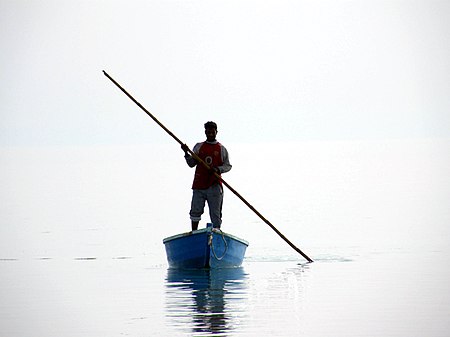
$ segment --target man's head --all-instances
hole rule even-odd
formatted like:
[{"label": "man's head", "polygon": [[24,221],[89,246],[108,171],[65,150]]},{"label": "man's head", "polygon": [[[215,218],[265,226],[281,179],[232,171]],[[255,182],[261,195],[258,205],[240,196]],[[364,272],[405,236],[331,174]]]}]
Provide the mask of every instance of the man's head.
[{"label": "man's head", "polygon": [[211,142],[216,140],[217,130],[217,125],[215,122],[209,121],[204,124],[205,130],[205,134],[207,138],[208,139],[206,140]]}]

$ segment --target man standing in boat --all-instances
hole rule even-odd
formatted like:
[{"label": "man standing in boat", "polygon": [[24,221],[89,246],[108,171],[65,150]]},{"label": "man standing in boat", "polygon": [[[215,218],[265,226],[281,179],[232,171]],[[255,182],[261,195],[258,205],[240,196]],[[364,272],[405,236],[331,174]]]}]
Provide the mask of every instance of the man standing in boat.
[{"label": "man standing in boat", "polygon": [[195,174],[192,187],[193,191],[190,214],[192,230],[197,230],[199,222],[204,211],[205,203],[207,201],[211,220],[214,228],[220,228],[222,221],[223,188],[220,179],[216,176],[229,171],[233,168],[230,163],[227,149],[216,140],[217,130],[217,126],[215,122],[210,121],[204,124],[205,129],[206,141],[196,144],[192,151],[211,168],[209,170],[202,164],[189,154],[187,144],[180,146],[185,153],[185,158],[187,163],[191,168],[196,166]]}]

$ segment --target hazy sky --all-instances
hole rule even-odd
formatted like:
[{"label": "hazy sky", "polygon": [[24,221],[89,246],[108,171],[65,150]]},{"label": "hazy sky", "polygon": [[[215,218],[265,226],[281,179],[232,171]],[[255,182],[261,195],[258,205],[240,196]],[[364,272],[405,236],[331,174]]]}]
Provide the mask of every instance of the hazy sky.
[{"label": "hazy sky", "polygon": [[164,133],[101,73],[104,69],[120,83],[179,137],[190,144],[203,138],[202,124],[209,119],[219,123],[219,139],[226,141],[275,141],[323,139],[450,137],[450,1],[379,1],[371,0],[349,1],[260,1],[207,0],[153,1],[42,1],[0,0],[1,83],[0,145],[89,144],[171,142]]}]

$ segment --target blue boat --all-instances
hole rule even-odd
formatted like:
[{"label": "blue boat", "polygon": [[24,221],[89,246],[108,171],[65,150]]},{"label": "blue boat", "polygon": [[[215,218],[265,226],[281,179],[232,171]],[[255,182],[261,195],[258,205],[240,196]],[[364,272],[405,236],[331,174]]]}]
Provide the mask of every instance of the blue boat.
[{"label": "blue boat", "polygon": [[170,268],[185,268],[190,269],[213,268],[222,268],[239,267],[242,263],[248,243],[249,242],[215,228],[208,224],[208,227],[190,232],[180,234],[165,238],[163,241],[166,251],[168,263]]}]

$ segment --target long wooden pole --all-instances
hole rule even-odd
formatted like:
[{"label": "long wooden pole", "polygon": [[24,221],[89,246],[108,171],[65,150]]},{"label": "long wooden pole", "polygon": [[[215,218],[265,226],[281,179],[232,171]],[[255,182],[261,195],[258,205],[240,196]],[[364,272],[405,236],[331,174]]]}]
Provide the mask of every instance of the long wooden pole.
[{"label": "long wooden pole", "polygon": [[[219,174],[215,173],[216,177],[221,180],[224,185],[229,189],[242,201],[262,220],[284,240],[289,245],[309,262],[313,262],[313,260],[309,257],[297,247],[285,236],[268,220],[259,212],[243,197],[231,186],[222,178]],[[152,114],[130,94],[117,82],[107,73],[103,71],[104,75],[112,82],[127,96],[147,114],[151,118],[162,128],[176,141],[181,145],[184,145],[184,143],[166,127]],[[194,152],[187,148],[190,155],[194,157],[197,161],[203,165],[208,169],[210,169],[209,165],[200,158]]]}]

